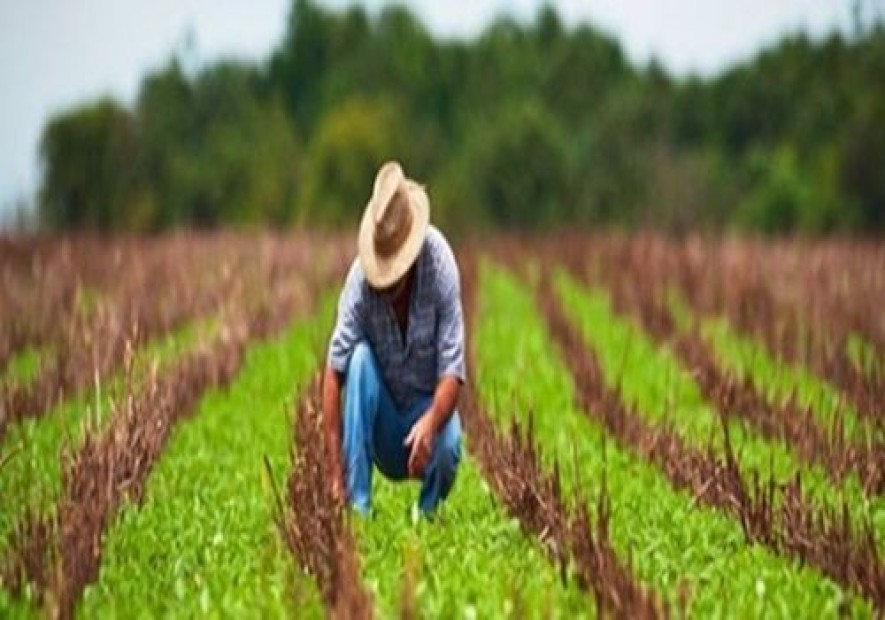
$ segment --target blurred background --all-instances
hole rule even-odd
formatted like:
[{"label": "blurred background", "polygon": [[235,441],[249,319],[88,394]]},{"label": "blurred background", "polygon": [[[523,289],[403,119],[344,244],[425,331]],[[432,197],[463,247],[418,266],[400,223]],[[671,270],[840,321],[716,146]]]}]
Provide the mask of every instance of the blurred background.
[{"label": "blurred background", "polygon": [[0,136],[0,221],[6,229],[155,232],[180,227],[356,228],[379,164],[393,157],[430,190],[434,220],[455,235],[470,228],[548,229],[560,227],[654,228],[674,233],[697,230],[816,234],[851,233],[880,236],[885,230],[885,6],[884,0],[623,1],[607,0],[431,2],[209,1],[33,0],[0,6]]}]

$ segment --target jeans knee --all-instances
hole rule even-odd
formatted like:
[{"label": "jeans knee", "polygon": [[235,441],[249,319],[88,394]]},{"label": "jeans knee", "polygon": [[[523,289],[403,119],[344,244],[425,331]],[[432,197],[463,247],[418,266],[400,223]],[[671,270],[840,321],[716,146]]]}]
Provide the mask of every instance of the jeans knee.
[{"label": "jeans knee", "polygon": [[371,348],[367,342],[361,341],[355,345],[348,364],[347,373],[348,377],[354,376],[359,377],[368,372],[373,373],[375,369],[375,364],[373,354]]},{"label": "jeans knee", "polygon": [[362,341],[355,346],[348,364],[345,381],[348,391],[356,390],[364,394],[373,392],[375,387],[379,380],[379,373],[372,350],[368,343]]}]

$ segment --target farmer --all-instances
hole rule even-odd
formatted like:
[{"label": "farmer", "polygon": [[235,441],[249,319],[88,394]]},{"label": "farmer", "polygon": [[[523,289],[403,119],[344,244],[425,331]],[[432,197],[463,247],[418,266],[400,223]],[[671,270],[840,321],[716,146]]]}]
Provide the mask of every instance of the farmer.
[{"label": "farmer", "polygon": [[465,377],[464,332],[458,268],[451,248],[439,230],[429,224],[429,199],[423,187],[405,176],[398,162],[389,162],[380,167],[360,225],[357,256],[350,269],[339,301],[336,325],[331,336],[323,384],[324,427],[334,495],[347,501],[360,514],[368,514],[371,506],[371,485],[373,464],[390,480],[418,479],[422,482],[418,505],[423,515],[430,516],[451,491],[460,458],[461,423],[455,405]]}]

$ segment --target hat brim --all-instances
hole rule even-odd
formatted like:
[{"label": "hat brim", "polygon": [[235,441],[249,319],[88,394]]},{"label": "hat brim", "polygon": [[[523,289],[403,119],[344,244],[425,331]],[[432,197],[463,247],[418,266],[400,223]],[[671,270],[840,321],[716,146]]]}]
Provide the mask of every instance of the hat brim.
[{"label": "hat brim", "polygon": [[399,251],[388,257],[379,257],[375,251],[373,239],[372,205],[366,208],[361,221],[358,240],[358,252],[361,265],[366,279],[373,288],[382,289],[391,286],[404,276],[415,261],[422,247],[429,224],[429,200],[423,187],[411,181],[407,181],[409,207],[412,211],[412,224],[407,237]]}]

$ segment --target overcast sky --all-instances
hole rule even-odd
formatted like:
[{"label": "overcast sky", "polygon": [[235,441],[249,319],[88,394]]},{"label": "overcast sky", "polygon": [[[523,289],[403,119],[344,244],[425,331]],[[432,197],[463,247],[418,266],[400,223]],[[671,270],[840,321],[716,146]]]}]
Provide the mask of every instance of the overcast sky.
[{"label": "overcast sky", "polygon": [[[226,56],[261,60],[282,37],[291,0],[0,0],[0,217],[17,197],[30,198],[38,182],[37,141],[46,118],[60,109],[107,94],[131,103],[144,72],[163,63],[175,51],[181,49],[189,31],[193,34],[197,58],[204,63]],[[634,61],[642,63],[656,55],[671,72],[713,74],[732,63],[745,58],[786,31],[804,29],[818,36],[835,28],[848,29],[852,20],[850,0],[561,0],[553,3],[568,25],[587,20],[616,36]],[[467,38],[479,32],[494,16],[506,12],[528,21],[542,3],[536,0],[473,0],[469,2],[414,0],[408,3],[437,36]],[[363,1],[373,13],[386,2],[379,0]],[[341,7],[353,3],[346,0],[325,0],[325,5]],[[868,6],[885,0],[866,0]]]}]

